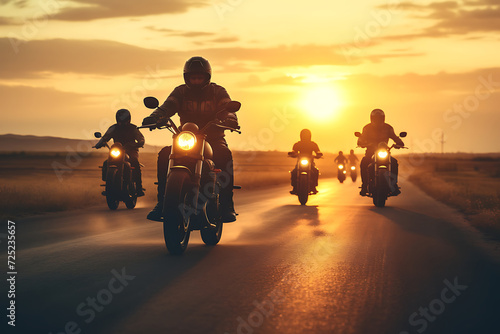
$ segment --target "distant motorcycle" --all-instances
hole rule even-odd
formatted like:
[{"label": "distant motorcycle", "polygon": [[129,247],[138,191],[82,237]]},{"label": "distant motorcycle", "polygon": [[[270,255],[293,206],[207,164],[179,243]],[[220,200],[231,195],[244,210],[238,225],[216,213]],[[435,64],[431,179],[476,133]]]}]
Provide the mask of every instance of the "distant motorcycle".
[{"label": "distant motorcycle", "polygon": [[[206,131],[209,127],[214,126],[242,133],[237,129],[224,125],[224,121],[217,118],[207,123],[201,130],[195,123],[185,123],[180,130],[171,119],[167,119],[163,124],[151,124],[142,126],[138,128],[161,129],[167,129],[173,133],[173,143],[169,159],[169,163],[163,207],[163,223],[164,239],[168,250],[171,254],[178,255],[182,254],[187,247],[191,231],[200,230],[202,241],[208,245],[215,245],[220,241],[223,224],[221,217],[219,197],[220,187],[217,175],[221,170],[216,168],[212,160],[213,154],[212,148],[206,140]],[[235,101],[230,101],[218,114],[224,111],[235,112],[240,109],[242,103]],[[146,97],[143,102],[147,108],[156,109],[160,103],[153,97]]]},{"label": "distant motorcycle", "polygon": [[352,182],[355,182],[357,178],[357,169],[355,165],[351,165],[350,168],[350,176],[352,180]]},{"label": "distant motorcycle", "polygon": [[[123,201],[128,209],[132,209],[136,206],[137,198],[137,190],[135,182],[133,180],[133,168],[127,160],[127,155],[124,148],[121,143],[117,142],[110,147],[106,142],[105,146],[109,148],[109,154],[107,159],[100,168],[102,168],[102,180],[106,182],[104,183],[105,191],[101,193],[106,197],[106,201],[109,209],[114,210],[118,208],[120,201]],[[97,138],[101,138],[102,134],[96,131],[93,135]]]},{"label": "distant motorcycle", "polygon": [[[367,196],[373,198],[373,202],[376,207],[384,207],[388,197],[392,196],[393,187],[391,171],[391,148],[408,148],[406,147],[399,147],[394,144],[390,147],[385,143],[380,143],[372,158],[372,162],[368,166],[369,175],[368,192]],[[408,134],[406,132],[402,132],[398,135],[403,138]],[[362,133],[358,132],[354,132],[356,137],[360,137]]]},{"label": "distant motorcycle", "polygon": [[337,167],[338,174],[337,176],[340,183],[343,183],[345,181],[346,177],[346,166],[343,164],[338,164]]},{"label": "distant motorcycle", "polygon": [[307,203],[309,195],[317,194],[313,190],[315,185],[312,185],[312,179],[311,172],[313,165],[314,158],[319,159],[324,155],[321,153],[317,153],[315,157],[304,156],[297,154],[294,152],[288,152],[288,156],[293,158],[297,158],[297,162],[295,168],[297,172],[296,175],[296,186],[297,194],[299,201],[301,205],[305,205]]}]

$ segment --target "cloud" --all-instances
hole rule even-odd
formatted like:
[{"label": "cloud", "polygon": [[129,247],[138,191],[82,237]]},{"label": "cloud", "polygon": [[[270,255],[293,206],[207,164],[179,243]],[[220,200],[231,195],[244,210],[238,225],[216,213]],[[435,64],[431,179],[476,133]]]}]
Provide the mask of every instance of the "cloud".
[{"label": "cloud", "polygon": [[[110,76],[144,72],[146,67],[159,67],[163,69],[173,68],[173,64],[182,62],[185,57],[183,53],[172,51],[163,51],[141,48],[117,42],[97,40],[70,40],[62,39],[22,41],[5,38],[0,38],[0,54],[2,54],[2,62],[0,62],[0,75],[4,78],[25,78],[42,77],[49,73],[68,73],[97,74]],[[18,48],[19,52],[15,52],[13,45]]]},{"label": "cloud", "polygon": [[202,37],[213,36],[216,34],[211,32],[197,31],[184,31],[172,29],[164,28],[157,28],[153,26],[147,26],[146,29],[157,32],[165,33],[165,35],[170,36],[178,36],[192,38]]},{"label": "cloud", "polygon": [[[479,0],[475,1],[466,1],[461,5],[455,1],[436,2],[428,4],[419,4],[407,2],[403,2],[397,6],[397,10],[401,10],[411,14],[414,18],[435,22],[430,26],[415,33],[396,35],[380,38],[380,40],[406,40],[425,37],[436,38],[448,37],[452,35],[464,35],[474,33],[495,32],[500,31],[500,3],[496,0]],[[385,5],[378,8],[389,8]]]},{"label": "cloud", "polygon": [[53,16],[54,19],[69,21],[85,21],[108,18],[148,16],[149,15],[168,14],[183,13],[192,8],[204,7],[209,5],[207,1],[201,0],[144,0],[140,1],[128,0],[75,0],[74,2],[83,6],[76,8],[65,8]]}]

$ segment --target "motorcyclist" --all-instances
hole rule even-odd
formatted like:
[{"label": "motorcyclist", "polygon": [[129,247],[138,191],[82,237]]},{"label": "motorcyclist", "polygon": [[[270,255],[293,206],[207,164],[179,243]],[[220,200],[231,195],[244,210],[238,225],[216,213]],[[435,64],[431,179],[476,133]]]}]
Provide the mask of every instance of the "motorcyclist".
[{"label": "motorcyclist", "polygon": [[[396,148],[404,147],[403,141],[395,133],[393,127],[385,122],[385,114],[383,110],[379,109],[375,109],[371,111],[370,118],[371,122],[364,127],[362,133],[357,142],[358,146],[367,148],[364,156],[361,161],[360,166],[361,171],[362,185],[360,195],[367,196],[369,177],[368,165],[372,162],[372,158],[376,151],[380,143],[388,143],[389,139],[392,139],[396,144]],[[397,183],[398,169],[398,163],[396,159],[391,156],[391,168],[393,187],[391,187],[393,196],[401,194]]]},{"label": "motorcyclist", "polygon": [[[316,188],[318,184],[319,171],[316,166],[314,162],[314,157],[320,157],[324,154],[321,153],[317,143],[311,140],[312,135],[310,129],[303,129],[300,133],[300,140],[293,145],[292,152],[289,152],[289,155],[294,156],[298,155],[302,156],[306,156],[310,158],[312,162],[311,169],[311,173],[313,189],[313,194],[318,192]],[[297,176],[298,170],[296,166],[291,173],[291,184],[293,188],[290,192],[292,194],[297,194]],[[315,156],[312,154],[315,153]]]},{"label": "motorcyclist", "polygon": [[111,139],[122,144],[128,157],[128,161],[133,168],[133,178],[137,188],[137,196],[144,196],[144,190],[142,187],[142,178],[141,167],[138,158],[139,156],[138,149],[144,146],[145,142],[144,137],[137,127],[137,126],[131,123],[131,115],[129,110],[125,109],[121,109],[116,112],[116,123],[109,127],[105,134],[101,138],[95,146],[97,148],[101,148]]},{"label": "motorcyclist", "polygon": [[[225,88],[221,86],[211,82],[212,69],[209,62],[205,58],[197,56],[187,60],[184,67],[183,74],[185,84],[176,87],[161,106],[156,109],[152,114],[144,119],[142,124],[160,124],[177,113],[179,114],[181,126],[188,122],[192,122],[202,128],[216,117],[217,112],[231,100]],[[223,222],[232,222],[236,220],[233,198],[233,187],[234,183],[233,172],[233,161],[232,154],[224,137],[224,129],[214,126],[206,130],[207,135],[206,139],[213,149],[213,161],[217,168],[221,169],[228,181],[220,191],[220,199]],[[157,162],[158,192],[157,198],[158,202],[153,210],[148,214],[147,219],[161,222],[169,158],[172,146],[166,146],[159,152]],[[218,116],[229,127],[238,128],[238,121],[235,113],[226,112]]]},{"label": "motorcyclist", "polygon": [[352,148],[350,151],[350,154],[348,158],[350,167],[351,166],[356,166],[359,160],[357,156],[354,154],[354,150]]},{"label": "motorcyclist", "polygon": [[339,152],[338,156],[334,159],[334,162],[338,164],[338,165],[342,165],[346,166],[346,165],[348,161],[347,157],[343,155],[343,151],[339,151]]}]

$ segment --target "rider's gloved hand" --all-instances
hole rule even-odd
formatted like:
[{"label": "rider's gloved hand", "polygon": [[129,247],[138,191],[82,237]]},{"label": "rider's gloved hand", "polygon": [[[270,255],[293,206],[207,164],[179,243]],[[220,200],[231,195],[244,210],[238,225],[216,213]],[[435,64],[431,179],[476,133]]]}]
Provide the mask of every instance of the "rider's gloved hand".
[{"label": "rider's gloved hand", "polygon": [[147,116],[149,117],[144,118],[142,122],[143,127],[145,125],[147,125],[156,124],[157,122],[157,121],[156,117],[152,116]]},{"label": "rider's gloved hand", "polygon": [[224,112],[222,113],[220,113],[219,118],[223,123],[224,125],[232,128],[239,129],[238,120],[235,114],[234,113]]}]

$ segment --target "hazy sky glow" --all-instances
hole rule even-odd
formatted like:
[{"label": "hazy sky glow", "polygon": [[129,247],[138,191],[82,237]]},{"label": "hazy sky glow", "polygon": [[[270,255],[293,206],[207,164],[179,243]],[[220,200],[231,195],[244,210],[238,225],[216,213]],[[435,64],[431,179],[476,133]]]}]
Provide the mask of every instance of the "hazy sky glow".
[{"label": "hazy sky glow", "polygon": [[[428,1],[365,0],[356,2],[323,0],[297,1],[229,0],[141,0],[74,0],[0,0],[0,98],[2,105],[0,133],[46,135],[88,139],[89,133],[105,129],[118,108],[131,109],[133,122],[137,124],[150,112],[142,106],[142,97],[153,94],[163,101],[175,86],[183,83],[182,66],[190,56],[200,55],[209,59],[213,68],[213,81],[226,87],[231,97],[243,103],[239,115],[243,135],[228,134],[232,149],[289,150],[305,126],[313,131],[313,138],[324,151],[348,150],[355,147],[354,131],[359,131],[369,120],[369,112],[375,108],[382,108],[397,132],[408,131],[406,143],[415,152],[441,150],[437,140],[443,130],[447,138],[445,149],[450,152],[499,152],[500,133],[492,128],[500,123],[500,67],[498,60],[500,21],[500,3],[496,0]],[[166,131],[144,131],[148,144],[167,145],[172,140]]]}]

